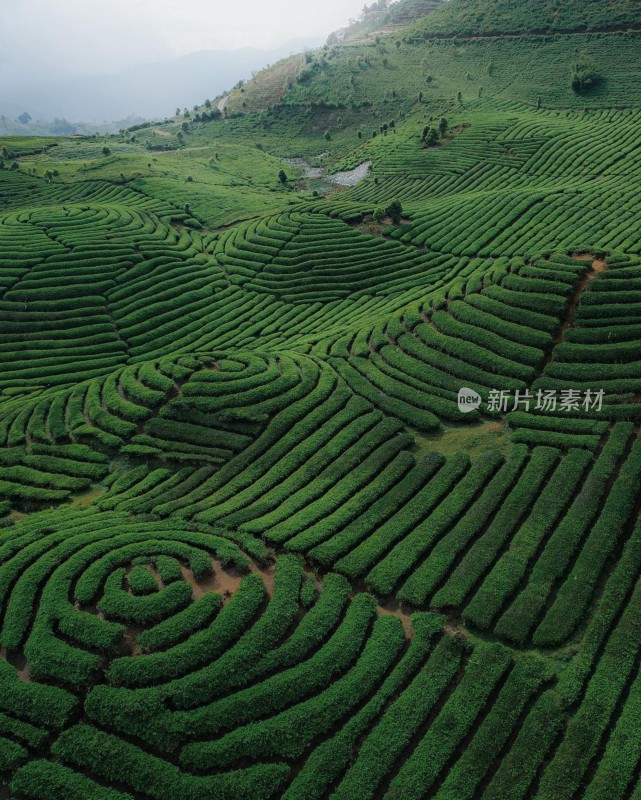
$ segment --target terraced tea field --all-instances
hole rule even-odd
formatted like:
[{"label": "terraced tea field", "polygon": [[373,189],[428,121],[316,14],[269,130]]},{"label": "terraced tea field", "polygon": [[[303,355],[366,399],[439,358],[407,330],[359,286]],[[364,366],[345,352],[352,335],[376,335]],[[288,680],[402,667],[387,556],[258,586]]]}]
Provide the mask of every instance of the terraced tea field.
[{"label": "terraced tea field", "polygon": [[[108,158],[95,140],[7,141],[10,158],[0,176],[0,797],[51,800],[269,800],[639,800],[641,796],[641,207],[641,109],[624,76],[640,74],[638,39],[625,1],[609,34],[589,0],[577,27],[599,30],[599,47],[625,40],[625,53],[610,64],[622,81],[565,104],[551,81],[542,102],[525,102],[528,74],[512,76],[512,86],[473,99],[450,96],[382,104],[378,82],[368,78],[373,108],[351,107],[334,145],[316,126],[336,112],[288,105],[191,125],[187,143],[146,166],[155,132],[111,138]],[[450,58],[461,70],[496,58],[496,76],[529,48],[518,36],[462,36],[478,3],[450,0],[459,13],[460,53],[444,56],[443,93],[451,90]],[[321,156],[331,170],[372,161],[371,174],[352,188],[314,190],[278,157]],[[388,59],[436,58],[444,9],[420,17]],[[427,148],[421,132],[447,113],[449,133]],[[359,137],[375,113],[395,121],[375,136]],[[568,27],[562,18],[544,46],[561,50]],[[349,41],[335,59],[379,46]],[[521,32],[538,31],[527,14],[513,17]],[[285,183],[266,173],[274,164],[288,168]],[[596,39],[578,30],[570,34],[589,50]],[[176,120],[157,128],[176,138]],[[461,406],[461,389],[475,401]]]}]

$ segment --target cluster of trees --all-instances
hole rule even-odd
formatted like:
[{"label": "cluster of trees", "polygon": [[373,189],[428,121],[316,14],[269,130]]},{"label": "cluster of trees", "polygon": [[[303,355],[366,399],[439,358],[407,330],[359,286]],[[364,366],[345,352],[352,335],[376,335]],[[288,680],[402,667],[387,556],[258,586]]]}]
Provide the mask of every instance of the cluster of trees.
[{"label": "cluster of trees", "polygon": [[203,122],[221,119],[223,115],[221,111],[217,108],[216,108],[209,111],[205,111],[195,114],[193,118],[195,122],[203,121]]},{"label": "cluster of trees", "polygon": [[375,222],[382,222],[384,219],[389,218],[393,224],[399,224],[402,218],[403,212],[403,207],[399,200],[394,200],[386,208],[379,208],[374,211],[373,217]]},{"label": "cluster of trees", "polygon": [[593,65],[585,62],[579,62],[573,65],[572,73],[571,86],[572,90],[577,94],[581,94],[593,88],[598,84],[600,77]]},{"label": "cluster of trees", "polygon": [[447,119],[441,117],[441,119],[436,127],[428,125],[423,128],[421,140],[426,147],[432,147],[436,145],[440,139],[444,139],[447,133],[449,126]]}]

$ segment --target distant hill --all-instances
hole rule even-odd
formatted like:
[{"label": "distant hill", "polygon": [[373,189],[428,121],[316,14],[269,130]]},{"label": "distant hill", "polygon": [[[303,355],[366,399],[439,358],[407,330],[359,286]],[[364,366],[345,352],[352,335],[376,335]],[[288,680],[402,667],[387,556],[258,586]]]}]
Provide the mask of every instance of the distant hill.
[{"label": "distant hill", "polygon": [[606,3],[601,0],[449,0],[420,22],[420,26],[425,32],[466,34],[495,32],[513,32],[590,30],[613,27],[641,25],[640,5],[639,0],[614,0]]},{"label": "distant hill", "polygon": [[[271,51],[248,48],[231,51],[202,51],[159,63],[147,64],[114,74],[96,77],[62,78],[55,76],[32,76],[22,71],[15,71],[16,79],[0,90],[0,114],[13,118],[27,110],[35,120],[63,117],[73,122],[81,120],[87,123],[120,120],[133,115],[141,117],[160,119],[173,114],[177,106],[192,106],[208,97],[213,98],[267,65],[305,48],[321,44],[320,39],[291,41]],[[28,129],[24,133],[34,132]]]}]

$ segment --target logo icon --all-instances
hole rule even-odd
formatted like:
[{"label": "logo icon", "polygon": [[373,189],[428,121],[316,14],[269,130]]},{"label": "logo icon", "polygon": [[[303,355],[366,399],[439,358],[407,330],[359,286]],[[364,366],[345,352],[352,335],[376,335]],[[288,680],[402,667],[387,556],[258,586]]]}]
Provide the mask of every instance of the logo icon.
[{"label": "logo icon", "polygon": [[458,407],[461,413],[470,413],[480,408],[482,401],[481,396],[475,391],[466,387],[460,389],[458,396]]}]

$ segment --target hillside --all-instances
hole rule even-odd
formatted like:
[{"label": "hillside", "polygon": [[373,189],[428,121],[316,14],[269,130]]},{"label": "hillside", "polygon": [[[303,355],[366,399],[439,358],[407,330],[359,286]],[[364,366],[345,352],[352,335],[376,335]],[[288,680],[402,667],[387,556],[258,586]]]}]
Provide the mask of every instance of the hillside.
[{"label": "hillside", "polygon": [[345,28],[330,35],[327,43],[332,44],[366,38],[378,33],[389,32],[394,29],[406,26],[437,9],[445,0],[397,0],[391,4],[389,0],[376,0],[369,6],[365,5],[359,18],[352,21],[350,25]]},{"label": "hillside", "polygon": [[[219,98],[157,125],[138,126],[110,137],[0,139],[0,798],[31,800],[641,800],[641,259],[641,31],[604,30],[595,4],[556,3],[561,32],[538,34],[529,3],[449,2],[444,7],[380,33],[287,58]],[[460,14],[474,14],[479,32],[532,24],[524,36],[473,36]],[[623,0],[607,7],[615,20],[633,7]],[[590,18],[599,32],[576,32]]]},{"label": "hillside", "polygon": [[[637,107],[641,102],[641,90],[638,80],[640,37],[632,2],[621,0],[608,4],[606,15],[603,5],[587,1],[577,6],[578,10],[572,17],[573,2],[563,2],[552,14],[552,4],[536,4],[536,15],[532,3],[488,3],[485,15],[474,12],[475,6],[465,0],[450,0],[438,8],[387,33],[351,38],[305,55],[305,61],[290,59],[264,71],[229,93],[225,104],[229,116],[251,112],[268,112],[274,105],[305,107],[316,118],[320,109],[328,113],[327,127],[334,139],[342,142],[342,127],[366,136],[396,115],[417,113],[417,99],[420,95],[426,116],[460,102],[469,102],[479,99],[516,102],[547,108],[570,108]],[[571,79],[578,65],[596,76],[589,91],[573,91]],[[564,31],[553,36],[538,32],[541,26],[546,33],[557,28]],[[491,17],[498,30],[484,26]],[[346,149],[353,149],[353,137]],[[582,30],[590,25],[594,32]]]},{"label": "hillside", "polygon": [[559,32],[566,31],[599,30],[630,27],[638,29],[641,25],[640,9],[638,0],[617,0],[605,3],[600,0],[524,0],[517,2],[510,0],[450,0],[420,23],[424,32],[457,35],[515,32],[519,33],[549,31]]}]

